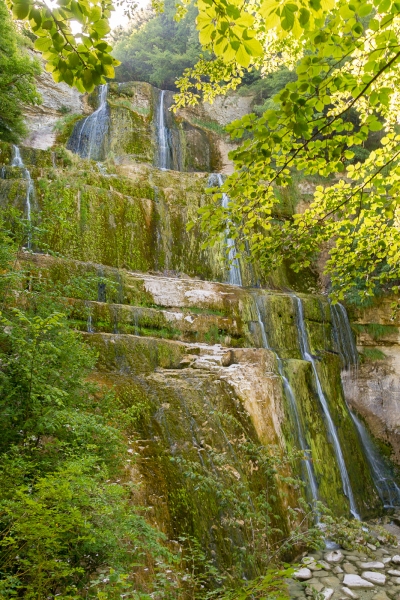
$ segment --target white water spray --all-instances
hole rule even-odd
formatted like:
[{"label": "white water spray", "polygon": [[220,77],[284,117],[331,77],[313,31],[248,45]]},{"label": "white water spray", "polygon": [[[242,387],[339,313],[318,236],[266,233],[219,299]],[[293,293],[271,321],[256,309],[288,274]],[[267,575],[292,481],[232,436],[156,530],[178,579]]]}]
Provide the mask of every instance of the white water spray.
[{"label": "white water spray", "polygon": [[302,462],[305,468],[308,484],[308,491],[314,505],[318,500],[318,486],[313,467],[310,461],[310,450],[307,443],[303,426],[300,416],[295,395],[290,383],[284,372],[283,362],[276,351],[272,350],[269,343],[264,322],[259,305],[259,297],[254,296],[255,305],[258,322],[260,327],[263,347],[274,352],[278,365],[278,369],[283,385],[285,395],[289,403],[291,412],[295,422],[297,437],[299,445],[305,457]]},{"label": "white water spray", "polygon": [[87,117],[77,125],[67,145],[70,150],[84,158],[92,159],[99,159],[101,152],[101,146],[109,124],[107,99],[108,89],[108,84],[99,85],[98,94],[98,108],[92,114]]},{"label": "white water spray", "polygon": [[158,145],[158,167],[163,170],[171,168],[171,153],[169,143],[169,131],[165,124],[165,109],[164,104],[165,94],[165,90],[161,90],[159,103],[158,110],[157,129]]},{"label": "white water spray", "polygon": [[[34,191],[34,187],[30,172],[25,166],[21,156],[19,147],[13,144],[13,156],[11,164],[12,167],[17,167],[22,169],[24,177],[27,183],[25,201],[25,208],[26,216],[29,226],[29,230],[31,225],[31,200],[33,197]],[[31,247],[31,234],[28,230],[28,237],[27,246],[29,250]]]},{"label": "white water spray", "polygon": [[[235,242],[233,239],[229,238],[227,233],[226,238],[226,244],[228,248],[229,272],[228,283],[232,285],[242,286],[242,279],[239,261],[236,255],[236,251]],[[223,193],[221,203],[223,208],[227,208],[229,203],[229,196],[225,193]],[[223,186],[223,180],[222,175],[218,173],[216,175],[219,187]]]},{"label": "white water spray", "polygon": [[311,354],[308,340],[308,336],[305,324],[302,300],[293,294],[297,310],[297,324],[299,336],[299,341],[301,354],[304,360],[311,363],[314,375],[319,401],[324,414],[326,424],[332,443],[340,472],[342,482],[343,490],[349,501],[351,514],[359,521],[361,518],[358,512],[346,466],[338,435],[337,430],[332,418],[327,400],[324,394],[316,366],[315,360]]},{"label": "white water spray", "polygon": [[[385,508],[396,508],[400,507],[400,488],[395,481],[388,465],[386,464],[363,421],[348,407],[352,418],[359,435],[364,452],[369,465],[372,477],[376,488]],[[355,385],[357,381],[358,352],[345,307],[341,303],[334,304],[336,305],[331,304],[331,312],[335,339],[342,362],[345,377],[351,376]]]}]

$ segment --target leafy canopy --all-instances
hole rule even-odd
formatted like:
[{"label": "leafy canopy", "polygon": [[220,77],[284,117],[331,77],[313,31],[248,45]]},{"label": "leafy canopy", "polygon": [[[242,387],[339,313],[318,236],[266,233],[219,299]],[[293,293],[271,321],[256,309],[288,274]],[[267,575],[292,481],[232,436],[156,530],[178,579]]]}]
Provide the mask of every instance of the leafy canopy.
[{"label": "leafy canopy", "polygon": [[32,59],[24,49],[28,44],[29,40],[17,32],[4,1],[0,0],[0,139],[11,142],[16,142],[20,136],[25,133],[22,111],[23,104],[34,104],[40,102],[40,98],[36,91],[34,77],[41,71],[38,62]]},{"label": "leafy canopy", "polygon": [[[112,48],[104,39],[110,30],[108,19],[113,9],[112,0],[59,0],[53,9],[43,0],[5,0],[15,19],[25,21],[27,26],[37,37],[33,47],[41,53],[46,62],[46,70],[52,73],[55,82],[65,82],[69,85],[74,86],[81,92],[91,92],[95,86],[105,82],[107,78],[114,78],[114,66],[120,63],[110,55]],[[71,27],[73,23],[80,25],[81,32],[73,35]]]},{"label": "leafy canopy", "polygon": [[[260,116],[248,115],[229,126],[230,134],[242,144],[232,154],[236,170],[223,187],[232,201],[226,210],[220,206],[220,191],[214,195],[214,202],[202,212],[203,228],[210,232],[210,243],[223,234],[227,224],[240,252],[248,241],[253,255],[269,270],[279,267],[284,257],[290,257],[296,269],[312,264],[321,248],[326,248],[328,256],[324,271],[330,275],[334,294],[340,299],[356,295],[364,300],[382,288],[397,290],[400,277],[400,242],[398,196],[400,175],[398,122],[399,118],[400,3],[389,0],[290,1],[285,3],[269,0],[241,4],[227,0],[200,0],[197,25],[202,44],[217,55],[214,61],[200,63],[177,82],[182,92],[177,98],[177,106],[197,102],[201,95],[211,101],[215,95],[239,84],[245,71],[257,67],[266,74],[285,66],[294,70],[296,78],[273,98],[274,105]],[[304,212],[286,220],[276,217],[280,187],[289,185],[296,171],[306,177],[318,174],[326,178],[326,183],[316,189],[313,200]],[[355,160],[355,152],[376,132],[381,132],[381,142],[363,163]],[[357,127],[354,122],[354,110],[357,115]]]}]

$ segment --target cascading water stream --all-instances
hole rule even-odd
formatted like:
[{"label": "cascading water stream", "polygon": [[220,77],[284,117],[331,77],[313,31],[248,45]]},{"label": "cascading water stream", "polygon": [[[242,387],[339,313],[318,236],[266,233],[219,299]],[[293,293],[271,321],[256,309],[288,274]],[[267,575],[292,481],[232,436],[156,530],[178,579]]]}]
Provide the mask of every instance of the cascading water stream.
[{"label": "cascading water stream", "polygon": [[13,145],[13,156],[11,166],[21,168],[25,179],[27,183],[25,202],[25,206],[26,216],[29,226],[27,246],[29,250],[31,247],[31,235],[30,231],[31,219],[31,199],[34,193],[34,187],[30,172],[25,166],[21,157],[20,150],[18,146]]},{"label": "cascading water stream", "polygon": [[[226,234],[226,244],[228,249],[229,271],[228,279],[228,283],[232,285],[242,286],[242,279],[239,261],[236,256],[236,249],[234,240],[230,238]],[[229,203],[229,196],[225,193],[223,193],[221,203],[223,208],[227,208]],[[223,184],[222,174],[215,174],[220,188]]]},{"label": "cascading water stream", "polygon": [[[283,362],[276,351],[272,350],[269,343],[264,322],[258,302],[260,300],[255,294],[254,299],[257,317],[261,333],[263,347],[273,352],[276,358],[278,366],[278,370],[282,381],[285,395],[289,403],[291,412],[295,422],[297,437],[300,448],[306,457],[309,456],[310,450],[306,441],[303,425],[301,421],[295,395],[289,381],[284,372]],[[308,491],[314,505],[318,500],[318,486],[312,464],[308,458],[304,458],[302,462],[305,468],[308,486]]]},{"label": "cascading water stream", "polygon": [[[371,474],[376,488],[385,508],[396,508],[400,507],[400,488],[393,479],[390,469],[382,457],[368,430],[360,418],[348,407],[353,421],[358,432],[363,449],[370,468]],[[342,304],[338,303],[334,305],[331,303],[331,311],[334,335],[342,362],[343,367],[343,371],[350,372],[350,376],[356,380],[357,376],[358,356],[357,348],[351,328],[346,309]]]},{"label": "cascading water stream", "polygon": [[158,108],[157,129],[158,155],[158,167],[163,170],[170,169],[172,160],[171,151],[169,143],[169,131],[165,124],[165,105],[164,107],[165,90],[161,90],[159,104]]},{"label": "cascading water stream", "polygon": [[67,144],[67,148],[84,158],[93,159],[97,159],[101,158],[101,149],[103,140],[108,128],[109,122],[108,107],[107,102],[108,84],[99,85],[98,92],[98,108],[90,115],[78,123],[74,130],[72,135]]},{"label": "cascading water stream", "polygon": [[343,490],[349,501],[351,514],[359,521],[361,518],[358,512],[346,466],[338,435],[337,430],[332,418],[327,400],[322,389],[321,383],[313,356],[311,355],[305,323],[302,300],[298,297],[293,295],[296,305],[297,324],[299,339],[300,351],[304,360],[311,363],[317,390],[319,401],[325,417],[325,420],[333,446],[341,476]]}]

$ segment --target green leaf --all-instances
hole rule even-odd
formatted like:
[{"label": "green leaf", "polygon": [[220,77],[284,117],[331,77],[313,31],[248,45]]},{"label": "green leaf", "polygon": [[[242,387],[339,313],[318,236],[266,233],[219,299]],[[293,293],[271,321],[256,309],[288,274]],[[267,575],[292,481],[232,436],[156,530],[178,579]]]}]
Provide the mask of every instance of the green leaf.
[{"label": "green leaf", "polygon": [[30,2],[29,0],[18,0],[20,1],[14,3],[13,6],[12,11],[15,18],[22,20],[26,18],[28,15],[31,7]]},{"label": "green leaf", "polygon": [[282,8],[281,11],[281,24],[282,28],[286,31],[290,31],[293,27],[295,20],[294,11],[291,9],[292,5],[285,4]]},{"label": "green leaf", "polygon": [[99,35],[100,37],[104,37],[110,31],[110,27],[107,20],[105,19],[100,19],[100,20],[95,23],[94,22],[93,28]]},{"label": "green leaf", "polygon": [[34,48],[40,52],[44,52],[48,50],[53,45],[51,39],[47,37],[40,37],[42,38],[37,38],[34,44]]},{"label": "green leaf", "polygon": [[236,59],[239,65],[246,68],[249,66],[250,62],[250,56],[246,51],[243,45],[240,45],[238,50],[236,54]]}]

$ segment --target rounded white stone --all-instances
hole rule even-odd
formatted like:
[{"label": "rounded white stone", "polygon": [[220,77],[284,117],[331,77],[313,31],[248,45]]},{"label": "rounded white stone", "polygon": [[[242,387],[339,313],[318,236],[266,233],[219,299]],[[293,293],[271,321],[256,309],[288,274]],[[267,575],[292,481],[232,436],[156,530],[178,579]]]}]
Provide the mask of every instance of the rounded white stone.
[{"label": "rounded white stone", "polygon": [[354,574],[346,574],[344,578],[343,583],[346,587],[350,588],[372,588],[374,587],[373,583],[370,582],[362,578],[358,575]]},{"label": "rounded white stone", "polygon": [[385,565],[384,564],[383,562],[373,561],[371,562],[360,562],[358,563],[361,569],[383,569]]},{"label": "rounded white stone", "polygon": [[324,588],[322,592],[322,598],[325,600],[330,600],[334,594],[334,589],[330,588]]},{"label": "rounded white stone", "polygon": [[396,577],[400,577],[400,572],[399,570],[389,569],[388,572],[389,575]]},{"label": "rounded white stone", "polygon": [[312,578],[312,573],[310,569],[306,568],[302,568],[298,570],[293,574],[293,578],[303,581],[307,580]]},{"label": "rounded white stone", "polygon": [[344,558],[344,556],[340,550],[334,550],[325,554],[324,557],[327,562],[336,563],[340,563]]},{"label": "rounded white stone", "polygon": [[366,571],[362,573],[361,577],[374,584],[380,585],[384,585],[386,581],[386,577],[383,573],[379,573],[371,571]]},{"label": "rounded white stone", "polygon": [[391,561],[395,564],[400,564],[400,555],[394,555],[391,559]]}]

